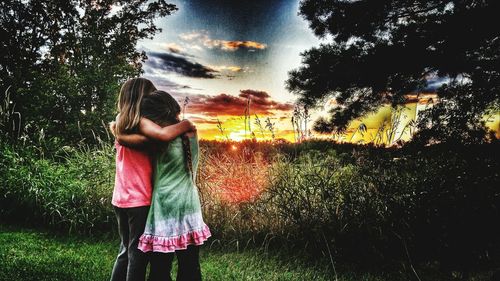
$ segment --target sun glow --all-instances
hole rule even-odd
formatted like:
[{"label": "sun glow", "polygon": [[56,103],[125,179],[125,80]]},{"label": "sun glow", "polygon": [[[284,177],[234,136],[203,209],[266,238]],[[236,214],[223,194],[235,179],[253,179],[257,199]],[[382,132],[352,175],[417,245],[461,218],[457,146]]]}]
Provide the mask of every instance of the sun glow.
[{"label": "sun glow", "polygon": [[[246,139],[245,132],[244,130],[240,130],[238,131],[234,131],[229,133],[229,139],[235,141],[242,141]],[[247,133],[248,135],[248,132]]]},{"label": "sun glow", "polygon": [[[412,120],[415,120],[419,113],[432,105],[416,102],[411,102],[400,108],[400,115],[389,105],[382,106],[377,110],[361,118],[352,121],[344,133],[339,135],[327,134],[322,134],[312,131],[312,127],[316,119],[320,116],[328,116],[328,112],[313,112],[309,120],[307,128],[310,133],[308,138],[331,139],[340,142],[363,143],[368,143],[377,141],[379,143],[387,143],[387,131],[393,127],[394,131],[390,141],[394,143],[399,140],[408,141],[415,130]],[[209,140],[230,141],[240,142],[245,140],[270,141],[279,139],[294,142],[299,141],[298,133],[293,130],[297,128],[292,127],[291,116],[292,112],[290,112],[288,117],[286,114],[278,115],[259,115],[257,120],[254,115],[245,120],[244,116],[236,116],[224,115],[216,117],[204,116],[201,114],[191,116],[193,121],[197,125],[200,138]],[[500,114],[485,117],[484,121],[489,129],[496,133],[497,138],[500,137]],[[267,129],[265,121],[268,117],[274,125],[273,133]],[[220,129],[216,121],[216,120],[220,120]],[[380,134],[380,129],[384,130]]]}]

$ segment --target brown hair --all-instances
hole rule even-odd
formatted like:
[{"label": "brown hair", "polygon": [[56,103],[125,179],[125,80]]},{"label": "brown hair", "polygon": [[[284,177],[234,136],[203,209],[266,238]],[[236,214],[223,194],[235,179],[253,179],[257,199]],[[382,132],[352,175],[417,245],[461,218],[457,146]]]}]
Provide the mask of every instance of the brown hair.
[{"label": "brown hair", "polygon": [[[157,90],[146,96],[142,100],[140,109],[143,116],[151,120],[162,127],[178,123],[180,122],[179,116],[181,111],[181,108],[179,104],[171,95],[164,91]],[[193,171],[192,158],[189,139],[185,134],[181,135],[185,159],[186,168],[187,168],[193,178]]]},{"label": "brown hair", "polygon": [[157,89],[150,80],[143,78],[132,78],[124,83],[121,88],[117,104],[119,115],[116,125],[116,133],[119,135],[133,132],[136,130],[141,118],[140,106],[143,98]]}]

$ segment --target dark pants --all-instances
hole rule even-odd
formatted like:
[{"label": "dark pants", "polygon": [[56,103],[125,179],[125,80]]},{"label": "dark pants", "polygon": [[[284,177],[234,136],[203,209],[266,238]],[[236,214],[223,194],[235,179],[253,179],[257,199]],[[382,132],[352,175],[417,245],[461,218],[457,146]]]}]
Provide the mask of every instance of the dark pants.
[{"label": "dark pants", "polygon": [[147,255],[137,248],[140,236],[143,234],[149,209],[149,205],[144,207],[122,208],[114,207],[114,209],[118,223],[118,228],[121,241],[120,249],[113,268],[111,279],[111,281],[145,281],[146,269],[148,261]]},{"label": "dark pants", "polygon": [[[191,245],[185,250],[179,250],[175,252],[178,260],[178,270],[176,280],[179,281],[202,281],[201,273],[199,261],[199,246]],[[150,270],[149,281],[172,281],[170,274],[172,263],[174,257],[174,253],[161,253],[155,252],[150,254],[150,261],[151,265]]]}]

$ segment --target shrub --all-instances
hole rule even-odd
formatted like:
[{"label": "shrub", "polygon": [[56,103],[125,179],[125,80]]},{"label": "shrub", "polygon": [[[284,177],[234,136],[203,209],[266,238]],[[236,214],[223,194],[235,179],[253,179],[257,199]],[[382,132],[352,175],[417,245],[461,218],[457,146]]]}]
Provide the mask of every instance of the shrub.
[{"label": "shrub", "polygon": [[498,151],[497,144],[452,148],[444,146],[437,146],[419,150],[382,151],[367,149],[355,150],[350,157],[341,156],[335,150],[306,152],[295,158],[279,158],[272,166],[268,194],[277,208],[280,219],[297,240],[303,240],[302,245],[310,245],[315,252],[322,251],[324,255],[331,255],[335,258],[373,265],[390,260],[417,261],[435,260],[448,269],[469,269],[477,265],[497,261],[500,247],[500,231],[498,226],[500,201],[499,176],[500,167],[497,155],[491,151]]},{"label": "shrub", "polygon": [[[296,159],[291,161],[281,158],[273,164],[271,183],[268,192],[273,204],[278,206],[280,216],[295,234],[295,239],[301,240],[317,249],[322,249],[326,254],[347,256],[348,252],[352,256],[369,258],[374,257],[366,255],[367,249],[359,246],[373,246],[377,240],[381,240],[381,229],[390,211],[387,207],[381,192],[368,175],[362,173],[360,168],[353,164],[343,164],[335,150],[329,150],[325,152],[313,151],[301,155]],[[327,253],[329,247],[331,252]]]},{"label": "shrub", "polygon": [[2,142],[1,151],[3,156],[0,165],[3,183],[0,187],[0,202],[2,206],[0,210],[0,215],[4,220],[41,225],[47,224],[55,229],[83,232],[91,232],[99,230],[109,231],[114,222],[114,217],[110,203],[112,184],[114,177],[114,165],[110,145],[102,144],[100,150],[94,150],[83,146],[76,148],[63,147],[53,158],[46,158],[37,151],[36,147],[28,146],[16,146]]}]

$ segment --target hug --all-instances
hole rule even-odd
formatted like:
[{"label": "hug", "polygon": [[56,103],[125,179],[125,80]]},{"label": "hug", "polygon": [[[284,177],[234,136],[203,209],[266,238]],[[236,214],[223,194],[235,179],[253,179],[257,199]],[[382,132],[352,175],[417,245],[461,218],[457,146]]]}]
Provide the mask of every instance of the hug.
[{"label": "hug", "polygon": [[199,156],[199,145],[195,126],[188,120],[180,120],[181,109],[177,101],[167,92],[157,90],[151,81],[143,78],[134,78],[125,82],[121,88],[118,100],[118,114],[115,121],[110,124],[111,129],[116,138],[116,166],[115,183],[112,200],[117,220],[121,244],[111,275],[111,281],[133,281],[146,279],[146,267],[150,265],[148,280],[172,280],[170,275],[174,256],[178,259],[177,280],[202,280],[199,259],[199,248],[211,235],[209,228],[203,221],[200,200],[196,184],[196,174]]}]

